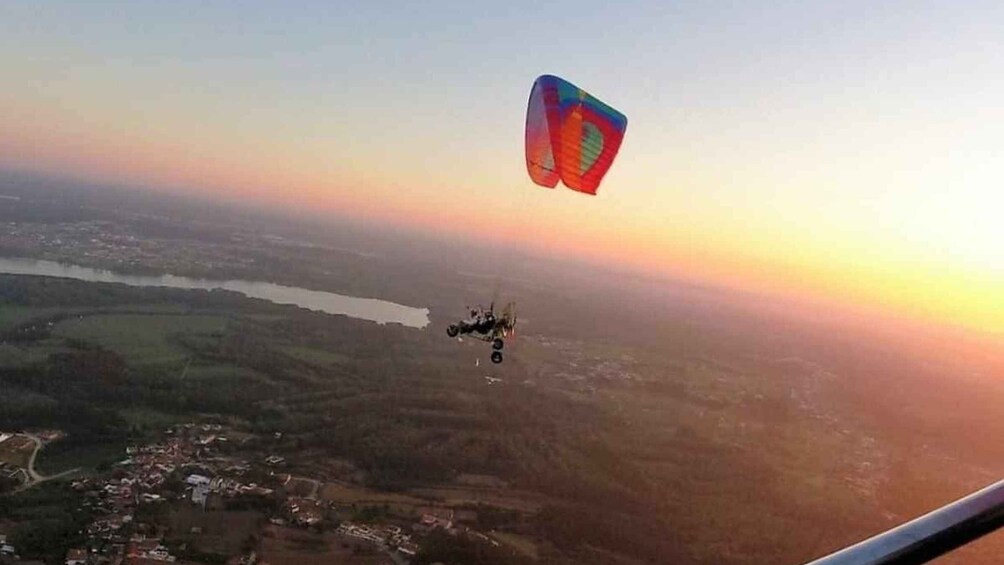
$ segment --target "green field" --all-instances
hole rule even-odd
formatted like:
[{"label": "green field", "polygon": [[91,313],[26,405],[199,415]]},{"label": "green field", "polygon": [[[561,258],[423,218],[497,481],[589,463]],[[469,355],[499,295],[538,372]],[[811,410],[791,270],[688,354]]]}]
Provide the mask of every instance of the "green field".
[{"label": "green field", "polygon": [[205,335],[222,334],[227,328],[228,319],[220,316],[192,315],[161,315],[118,314],[89,316],[58,323],[53,333],[59,336],[91,343],[114,351],[123,357],[130,366],[166,365],[183,367],[189,355],[176,341],[176,337],[187,335]]},{"label": "green field", "polygon": [[185,383],[196,384],[203,383],[209,385],[227,382],[235,385],[255,383],[270,383],[271,379],[265,374],[246,367],[232,364],[223,364],[203,365],[192,362],[178,374]]},{"label": "green field", "polygon": [[28,364],[31,360],[31,354],[29,350],[9,344],[0,344],[0,367],[16,367]]},{"label": "green field", "polygon": [[39,318],[52,313],[55,309],[47,309],[15,305],[0,303],[0,332],[7,331],[34,318]]},{"label": "green field", "polygon": [[174,414],[164,413],[148,407],[136,408],[128,408],[118,411],[122,417],[130,426],[134,426],[142,431],[159,431],[185,420],[185,416]]},{"label": "green field", "polygon": [[51,475],[64,472],[73,469],[79,469],[80,473],[72,477],[84,476],[90,474],[95,470],[106,470],[106,466],[111,463],[125,458],[124,445],[109,443],[99,443],[79,445],[74,445],[72,441],[62,440],[46,445],[38,454],[36,462],[37,470],[44,475]]},{"label": "green field", "polygon": [[328,350],[298,346],[289,346],[281,348],[283,352],[297,360],[320,367],[324,367],[336,365],[346,365],[351,364],[352,360],[349,356]]},{"label": "green field", "polygon": [[61,337],[45,339],[28,344],[0,344],[0,367],[16,368],[45,362],[51,355],[73,351]]},{"label": "green field", "polygon": [[[184,544],[190,548],[190,552],[202,560],[209,558],[216,562],[222,562],[227,557],[238,554],[249,542],[264,520],[263,516],[257,512],[207,512],[186,502],[172,504],[167,513],[168,533],[166,537],[170,543],[178,545]],[[201,533],[193,534],[193,527]]]}]

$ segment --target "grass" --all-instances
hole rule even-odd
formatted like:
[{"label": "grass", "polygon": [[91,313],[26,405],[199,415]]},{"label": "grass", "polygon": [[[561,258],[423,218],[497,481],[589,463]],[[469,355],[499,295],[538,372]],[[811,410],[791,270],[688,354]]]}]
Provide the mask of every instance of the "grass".
[{"label": "grass", "polygon": [[41,317],[52,313],[54,309],[39,308],[6,304],[0,304],[0,332],[9,330],[34,318]]},{"label": "grass", "polygon": [[118,314],[91,316],[62,322],[55,327],[55,334],[62,337],[75,339],[98,345],[119,353],[130,366],[174,365],[182,368],[189,355],[182,347],[172,342],[172,336],[184,334],[205,334],[222,333],[227,327],[227,318],[217,316],[197,315],[151,315]]},{"label": "grass", "polygon": [[130,426],[134,426],[142,431],[157,431],[165,429],[184,420],[184,416],[166,413],[148,408],[130,408],[118,411],[120,415]]},{"label": "grass", "polygon": [[392,504],[398,504],[412,506],[429,505],[429,500],[403,494],[375,491],[370,489],[338,483],[328,483],[323,485],[318,494],[319,499],[340,504],[367,504],[371,505]]},{"label": "grass", "polygon": [[410,491],[419,496],[426,496],[441,501],[448,506],[459,506],[480,504],[532,514],[540,511],[544,499],[539,495],[531,493],[521,493],[517,491],[508,489],[471,489],[448,487],[440,488],[421,488]]},{"label": "grass", "polygon": [[9,344],[0,344],[0,368],[16,368],[25,367],[32,364],[45,362],[51,354],[70,352],[71,348],[67,347],[61,338],[50,338],[28,344],[13,345]]},{"label": "grass", "polygon": [[22,445],[23,436],[17,436],[0,445],[0,462],[4,462],[19,467],[27,467],[31,455],[34,450],[34,444],[32,443],[20,449],[14,449],[14,444]]},{"label": "grass", "polygon": [[31,355],[29,350],[8,344],[0,344],[0,367],[22,367],[31,363]]},{"label": "grass", "polygon": [[[209,513],[186,502],[173,504],[168,514],[167,519],[170,532],[167,538],[176,543],[185,543],[200,553],[218,556],[229,556],[239,553],[247,542],[258,529],[264,517],[261,513],[250,511],[223,511]],[[193,528],[200,528],[202,533],[193,533]]]},{"label": "grass", "polygon": [[276,565],[374,565],[387,563],[387,557],[368,543],[330,533],[320,534],[289,527],[280,527],[269,525],[263,529],[261,552],[262,561]]},{"label": "grass", "polygon": [[44,447],[39,453],[36,460],[36,469],[45,476],[60,473],[74,468],[87,469],[95,468],[125,459],[125,443],[105,443],[78,445],[65,447],[59,442],[55,442]]},{"label": "grass", "polygon": [[285,353],[293,358],[315,366],[322,367],[333,365],[352,364],[352,359],[345,355],[325,350],[295,346],[288,346],[280,349]]},{"label": "grass", "polygon": [[494,532],[490,535],[500,542],[516,550],[521,554],[534,560],[538,560],[539,556],[537,545],[529,538],[515,534],[504,532]]},{"label": "grass", "polygon": [[266,375],[252,369],[229,364],[197,365],[193,362],[187,369],[179,371],[179,375],[184,374],[184,381],[205,382],[221,382],[245,383],[250,382],[271,383],[271,379]]}]

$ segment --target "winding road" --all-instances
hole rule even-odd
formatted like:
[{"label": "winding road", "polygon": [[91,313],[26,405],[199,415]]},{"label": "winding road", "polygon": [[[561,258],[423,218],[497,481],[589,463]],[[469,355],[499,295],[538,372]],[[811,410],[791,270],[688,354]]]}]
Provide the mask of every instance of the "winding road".
[{"label": "winding road", "polygon": [[35,447],[29,459],[26,471],[28,479],[23,485],[13,492],[20,492],[46,481],[57,479],[70,475],[80,470],[79,468],[72,469],[53,475],[48,476],[42,475],[35,470],[35,462],[38,454],[44,446],[43,441],[38,437],[34,435],[25,433],[23,435],[34,442]]}]

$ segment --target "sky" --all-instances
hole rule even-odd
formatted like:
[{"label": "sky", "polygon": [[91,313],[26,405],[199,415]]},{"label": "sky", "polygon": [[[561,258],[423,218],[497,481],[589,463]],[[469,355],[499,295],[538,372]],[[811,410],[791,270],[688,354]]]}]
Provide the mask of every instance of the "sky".
[{"label": "sky", "polygon": [[[663,0],[519,2],[5,2],[1,4],[0,167],[169,189],[317,214],[359,217],[456,237],[482,237],[534,251],[675,278],[801,297],[1004,335],[1004,5],[999,2],[671,2]],[[565,77],[626,114],[630,123],[622,148],[596,197],[533,186],[526,174],[523,153],[525,108],[532,80],[545,72]]]}]

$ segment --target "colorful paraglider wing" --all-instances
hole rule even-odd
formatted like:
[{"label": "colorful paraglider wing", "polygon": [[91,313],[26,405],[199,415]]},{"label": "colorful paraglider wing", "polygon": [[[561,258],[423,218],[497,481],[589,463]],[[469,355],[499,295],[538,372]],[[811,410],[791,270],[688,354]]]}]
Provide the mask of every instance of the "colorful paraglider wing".
[{"label": "colorful paraglider wing", "polygon": [[555,187],[559,179],[569,188],[590,194],[595,194],[602,179],[610,167],[620,147],[628,123],[625,116],[567,81],[551,75],[543,75],[536,80],[531,91],[526,120],[526,159],[528,172],[534,183],[551,188]]},{"label": "colorful paraglider wing", "polygon": [[[549,188],[554,188],[557,184],[560,176],[558,172],[549,129],[547,105],[545,101],[545,94],[554,99],[554,94],[551,88],[546,87],[545,77],[541,77],[533,84],[527,111],[525,135],[526,165],[529,175],[534,183]],[[559,123],[554,127],[560,127]]]}]

